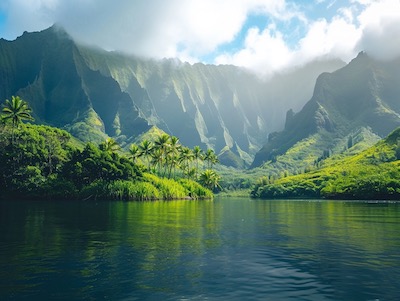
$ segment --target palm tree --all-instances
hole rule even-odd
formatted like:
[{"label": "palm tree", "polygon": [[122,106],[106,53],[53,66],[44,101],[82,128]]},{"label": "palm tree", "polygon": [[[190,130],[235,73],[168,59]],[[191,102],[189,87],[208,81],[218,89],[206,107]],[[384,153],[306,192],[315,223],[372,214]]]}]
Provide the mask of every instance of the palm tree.
[{"label": "palm tree", "polygon": [[141,153],[139,147],[135,144],[131,144],[130,148],[129,149],[129,156],[133,161],[135,164],[136,159],[140,157]]},{"label": "palm tree", "polygon": [[179,160],[180,164],[181,162],[181,167],[184,173],[188,175],[187,171],[188,171],[190,166],[189,165],[190,162],[193,158],[193,154],[191,149],[187,147],[181,147],[180,149]]},{"label": "palm tree", "polygon": [[220,176],[212,170],[208,169],[206,169],[200,176],[200,183],[204,186],[210,189],[210,190],[214,190],[216,188],[221,186],[219,184]]},{"label": "palm tree", "polygon": [[170,136],[166,134],[162,134],[156,139],[155,144],[156,148],[161,151],[160,152],[161,157],[160,158],[160,167],[164,165],[164,176],[166,172],[166,163],[165,165],[166,157],[168,152]]},{"label": "palm tree", "polygon": [[3,106],[1,119],[5,122],[11,121],[12,129],[12,141],[14,141],[14,130],[21,124],[23,120],[28,120],[32,121],[34,120],[31,114],[32,111],[27,102],[23,100],[18,96],[12,96],[11,102],[8,98]]},{"label": "palm tree", "polygon": [[158,170],[160,170],[163,162],[163,153],[161,149],[157,148],[154,148],[151,154],[152,158],[152,164],[153,162],[154,166],[158,166]]},{"label": "palm tree", "polygon": [[191,168],[186,169],[184,173],[187,177],[189,179],[194,179],[196,176],[197,172],[196,168],[193,167]]},{"label": "palm tree", "polygon": [[141,153],[141,155],[145,156],[147,160],[148,165],[148,169],[150,172],[150,161],[151,155],[153,148],[153,143],[148,140],[143,140],[139,146]]},{"label": "palm tree", "polygon": [[218,158],[215,153],[214,150],[208,148],[204,156],[204,159],[207,163],[208,169],[211,169],[213,165],[219,162]]},{"label": "palm tree", "polygon": [[112,138],[107,138],[105,141],[100,144],[100,149],[109,153],[113,153],[121,149],[118,143]]},{"label": "palm tree", "polygon": [[203,153],[202,149],[198,146],[195,146],[193,149],[193,157],[196,162],[196,167],[195,178],[197,181],[197,176],[198,170],[199,160],[202,159],[202,155]]},{"label": "palm tree", "polygon": [[170,178],[172,173],[172,170],[177,166],[179,162],[178,153],[180,149],[181,145],[179,143],[179,138],[175,137],[176,136],[171,136],[170,139],[169,147],[168,151],[167,162],[169,165],[169,173],[168,177]]},{"label": "palm tree", "polygon": [[170,145],[171,151],[173,151],[174,152],[178,150],[180,146],[179,143],[179,138],[175,137],[176,136],[171,136],[170,139]]}]

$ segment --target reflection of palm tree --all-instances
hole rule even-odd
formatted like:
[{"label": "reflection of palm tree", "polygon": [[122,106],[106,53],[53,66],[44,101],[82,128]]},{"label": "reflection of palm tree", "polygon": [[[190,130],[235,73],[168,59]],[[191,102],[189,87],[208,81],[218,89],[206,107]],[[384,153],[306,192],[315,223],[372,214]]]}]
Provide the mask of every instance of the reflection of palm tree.
[{"label": "reflection of palm tree", "polygon": [[12,96],[11,101],[7,99],[3,107],[2,113],[2,120],[6,121],[11,121],[12,129],[12,139],[14,142],[14,130],[21,124],[23,120],[34,120],[30,113],[32,111],[27,102],[22,100],[19,96]]},{"label": "reflection of palm tree", "polygon": [[219,183],[220,177],[219,175],[212,170],[208,169],[207,168],[200,176],[200,183],[204,186],[212,190],[215,188],[220,187]]},{"label": "reflection of palm tree", "polygon": [[147,160],[148,165],[148,169],[150,172],[150,159],[153,148],[153,143],[148,140],[143,140],[139,146],[141,153],[141,155],[145,156]]}]

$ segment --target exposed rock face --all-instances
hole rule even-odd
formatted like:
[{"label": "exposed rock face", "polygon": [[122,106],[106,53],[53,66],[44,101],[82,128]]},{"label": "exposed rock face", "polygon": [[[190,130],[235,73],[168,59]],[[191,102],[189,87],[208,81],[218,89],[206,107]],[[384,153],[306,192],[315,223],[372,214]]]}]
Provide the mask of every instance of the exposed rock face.
[{"label": "exposed rock face", "polygon": [[99,141],[108,136],[116,137],[121,143],[127,143],[154,125],[168,133],[179,137],[182,143],[191,147],[197,145],[214,149],[217,153],[228,150],[240,160],[243,166],[250,164],[254,155],[264,143],[269,132],[283,129],[285,112],[290,108],[299,109],[311,95],[312,84],[322,71],[332,71],[342,66],[342,62],[336,61],[315,62],[295,72],[280,75],[266,81],[243,69],[232,66],[219,66],[199,64],[192,65],[171,59],[159,61],[149,60],[77,45],[66,32],[55,26],[41,32],[25,33],[14,41],[0,40],[0,99],[9,98],[13,95],[19,95],[32,106],[37,122],[65,128],[80,139]]},{"label": "exposed rock face", "polygon": [[323,73],[317,78],[313,96],[299,113],[288,112],[285,128],[282,132],[272,134],[266,145],[258,152],[252,166],[259,166],[278,155],[284,154],[297,143],[316,133],[324,131],[324,139],[330,142],[324,144],[326,149],[334,149],[340,140],[361,128],[366,128],[383,138],[400,125],[400,59],[389,62],[381,62],[370,58],[367,54],[362,52],[346,66],[332,73]]}]

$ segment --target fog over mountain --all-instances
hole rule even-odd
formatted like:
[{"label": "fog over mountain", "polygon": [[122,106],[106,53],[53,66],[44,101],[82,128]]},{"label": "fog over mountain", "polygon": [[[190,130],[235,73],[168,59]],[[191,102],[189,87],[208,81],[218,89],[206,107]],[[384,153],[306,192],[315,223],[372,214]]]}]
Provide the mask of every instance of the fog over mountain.
[{"label": "fog over mountain", "polygon": [[75,40],[88,45],[96,45],[107,50],[114,50],[149,58],[178,58],[182,61],[221,64],[231,64],[244,67],[268,75],[295,67],[299,67],[318,59],[326,57],[341,59],[347,63],[361,51],[367,51],[371,57],[382,59],[392,59],[400,53],[400,2],[396,0],[312,0],[308,1],[288,0],[173,0],[166,1],[154,0],[21,0],[1,0],[0,5],[0,37],[12,40],[19,36],[25,31],[36,31],[45,29],[55,23],[61,24]]},{"label": "fog over mountain", "polygon": [[115,137],[124,144],[154,125],[170,134],[180,137],[182,143],[190,146],[199,145],[212,148],[218,153],[228,151],[240,157],[242,162],[251,163],[253,156],[266,140],[268,133],[282,129],[287,109],[299,110],[311,96],[315,80],[321,72],[335,70],[344,64],[340,61],[334,60],[316,61],[289,73],[279,74],[267,81],[242,68],[228,65],[211,65],[182,63],[178,60],[150,60],[83,46],[77,43],[60,27],[55,26],[40,32],[26,33],[14,41],[0,40],[0,73],[2,80],[0,86],[0,98],[5,99],[18,94],[32,105],[37,122],[66,128],[73,134],[84,140],[100,140],[107,135]]},{"label": "fog over mountain", "polygon": [[365,52],[362,52],[345,67],[331,73],[326,72],[320,75],[316,82],[313,96],[296,115],[292,112],[288,113],[284,130],[279,132],[270,134],[268,142],[256,155],[253,166],[268,165],[285,162],[297,167],[304,167],[327,154],[343,152],[346,148],[368,147],[400,126],[400,57],[395,59],[382,61],[374,59]]}]

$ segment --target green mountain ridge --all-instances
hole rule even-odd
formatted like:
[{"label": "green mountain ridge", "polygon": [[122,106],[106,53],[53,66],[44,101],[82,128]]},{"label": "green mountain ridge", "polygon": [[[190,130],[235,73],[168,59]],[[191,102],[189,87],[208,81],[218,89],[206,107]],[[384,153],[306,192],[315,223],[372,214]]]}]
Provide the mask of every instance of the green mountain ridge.
[{"label": "green mountain ridge", "polygon": [[[323,73],[317,78],[313,96],[298,113],[294,114],[293,111],[288,111],[284,131],[270,134],[268,141],[256,155],[252,167],[262,166],[270,170],[280,168],[277,163],[286,163],[296,166],[297,170],[306,168],[314,163],[325,153],[337,154],[346,150],[347,142],[357,136],[357,142],[363,142],[363,148],[371,146],[379,139],[387,135],[400,125],[400,67],[400,59],[388,62],[377,61],[362,52],[346,66],[332,73]],[[288,168],[292,173],[297,171],[293,168]]]},{"label": "green mountain ridge", "polygon": [[400,195],[400,129],[399,127],[384,139],[379,141],[375,145],[353,155],[344,156],[342,155],[333,156],[325,160],[319,169],[301,174],[284,177],[275,180],[268,177],[261,178],[253,188],[251,193],[253,197],[270,198],[314,198],[361,199],[398,199]]},{"label": "green mountain ridge", "polygon": [[[84,65],[78,49],[65,33],[50,29],[52,35],[59,38],[48,38],[48,32],[25,34],[14,42],[6,42],[2,41],[0,49],[1,79],[0,96],[4,99],[17,94],[28,101],[33,110],[37,122],[67,128],[81,140],[101,140],[105,135],[113,136],[117,133],[114,124],[118,119],[121,134],[136,135],[149,128],[147,121],[140,117],[138,111],[127,94],[121,91],[118,84],[112,79],[103,77],[98,71],[91,70]],[[76,128],[81,126],[81,134]],[[131,118],[119,118],[127,115]],[[91,132],[86,132],[88,125]]]},{"label": "green mountain ridge", "polygon": [[0,40],[0,99],[6,99],[15,94],[28,101],[33,110],[37,124],[46,124],[63,128],[82,141],[100,142],[107,137],[113,137],[124,144],[147,132],[154,125],[169,134],[179,137],[182,142],[190,147],[199,145],[203,148],[211,148],[222,155],[229,153],[230,160],[225,161],[237,167],[245,167],[252,163],[254,155],[263,144],[268,133],[282,128],[285,112],[291,107],[298,110],[310,96],[314,80],[322,71],[332,71],[343,66],[343,62],[329,60],[312,63],[290,73],[280,74],[269,80],[262,79],[244,69],[232,66],[220,66],[183,63],[173,59],[159,61],[139,58],[115,52],[110,52],[78,44],[61,28],[54,26],[41,32],[25,33],[14,41]]}]

